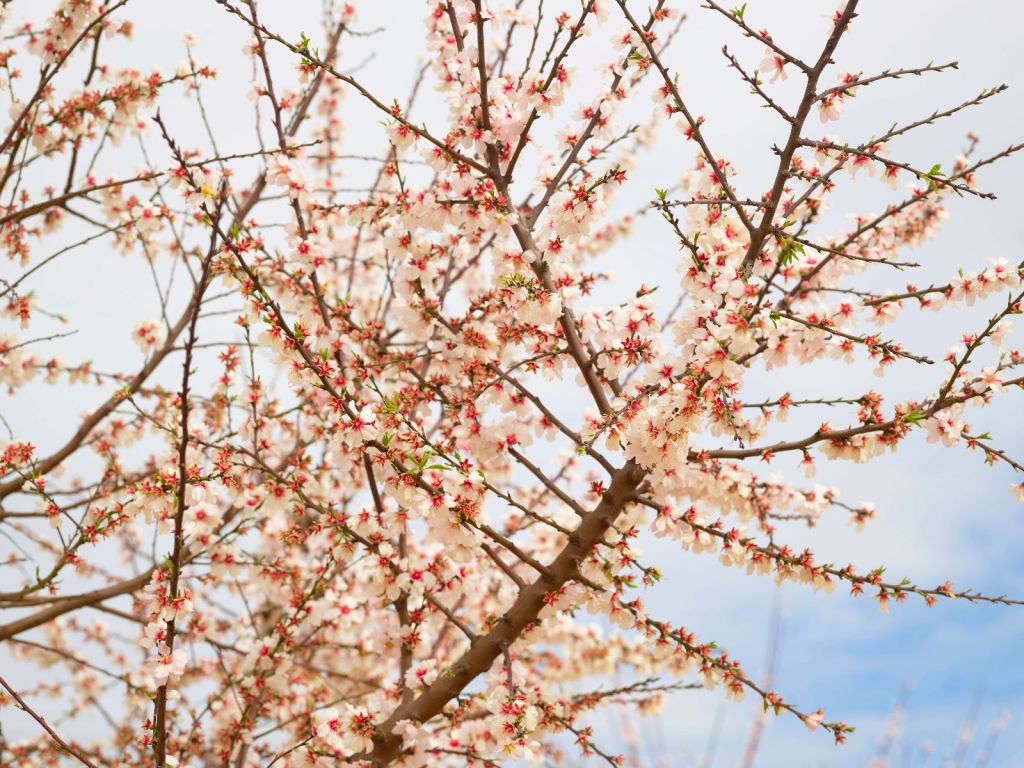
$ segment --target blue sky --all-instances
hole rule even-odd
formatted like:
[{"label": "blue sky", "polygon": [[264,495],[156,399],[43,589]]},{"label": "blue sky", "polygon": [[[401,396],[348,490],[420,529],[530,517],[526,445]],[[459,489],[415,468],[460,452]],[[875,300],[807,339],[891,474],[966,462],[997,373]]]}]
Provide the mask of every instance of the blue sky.
[{"label": "blue sky", "polygon": [[[873,601],[786,585],[780,598],[786,629],[774,687],[788,700],[858,726],[848,745],[839,749],[792,718],[772,718],[763,738],[758,766],[864,766],[872,758],[903,685],[911,686],[903,727],[890,754],[891,766],[948,766],[974,698],[981,692],[974,740],[959,765],[976,766],[988,726],[1005,711],[1011,717],[987,765],[1010,768],[1024,764],[1024,666],[1021,662],[1024,609],[944,602],[930,609],[913,600],[882,615]],[[1022,507],[1006,492],[1012,473],[985,467],[977,455],[927,444],[919,434],[899,451],[864,466],[819,461],[816,482],[836,487],[845,502],[874,501],[878,516],[859,533],[847,525],[845,514],[828,516],[814,532],[792,526],[779,536],[782,541],[815,548],[819,561],[854,562],[863,569],[885,564],[888,575],[933,585],[949,580],[991,594],[1024,595]],[[946,168],[969,129],[980,135],[982,156],[1021,139],[1020,26],[1024,5],[1008,2],[971,3],[867,2],[836,57],[838,69],[870,74],[886,69],[959,59],[960,68],[946,77],[907,79],[864,90],[848,106],[843,120],[827,128],[842,141],[860,141],[890,125],[958,104],[986,87],[1006,82],[1011,89],[985,106],[891,145],[893,155],[925,167],[941,161]],[[761,47],[731,36],[730,24],[689,6],[689,16],[669,65],[677,71],[691,110],[709,117],[705,130],[714,149],[739,167],[741,190],[760,192],[774,169],[770,143],[783,140],[785,127],[757,107],[742,85],[722,73],[721,43],[753,66],[760,60]],[[664,569],[665,579],[647,597],[653,616],[680,624],[728,649],[752,673],[760,675],[767,649],[776,590],[772,581],[721,568],[712,556],[694,556],[657,541],[649,547],[650,560]],[[998,201],[952,200],[947,207],[951,215],[938,238],[907,257],[924,265],[910,276],[867,274],[865,282],[884,278],[886,286],[947,280],[959,268],[981,270],[990,256],[1021,261],[1020,157],[981,173],[981,186],[1000,195]],[[723,696],[698,691],[676,694],[659,721],[640,731],[669,750],[671,765],[698,765],[719,716],[725,718],[712,766],[739,765],[759,702],[720,705]],[[944,371],[901,362],[879,382],[868,368],[825,364],[746,378],[751,391],[817,396],[824,392],[856,395],[873,388],[895,398],[931,391]],[[831,3],[748,2],[746,19],[756,28],[768,26],[776,39],[809,57],[817,52]],[[937,316],[909,309],[891,334],[912,350],[940,358],[965,329],[978,328],[991,313],[991,305]],[[1022,450],[1020,393],[1013,393],[989,409],[969,413],[971,423],[997,436],[1017,456]],[[656,221],[640,224],[634,244],[646,269],[621,271],[625,280],[657,282],[646,267],[668,273],[671,245]],[[844,184],[829,215],[835,229],[843,230],[845,213],[881,212],[888,197],[878,184]],[[661,187],[670,159],[689,160],[677,143],[658,147],[656,160],[635,172]],[[806,435],[823,418],[845,424],[839,412],[817,413],[776,428],[771,437]],[[790,478],[800,480],[791,461],[777,459],[772,468]],[[925,743],[935,746],[927,762],[916,762]]]}]

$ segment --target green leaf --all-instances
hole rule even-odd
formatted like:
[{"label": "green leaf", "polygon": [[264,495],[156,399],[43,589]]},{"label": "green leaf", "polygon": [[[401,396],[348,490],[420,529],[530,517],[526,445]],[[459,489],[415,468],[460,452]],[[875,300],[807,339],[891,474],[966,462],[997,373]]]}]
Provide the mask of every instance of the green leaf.
[{"label": "green leaf", "polygon": [[788,266],[798,260],[798,256],[805,255],[804,245],[792,239],[787,237],[782,240],[783,246],[779,256],[779,262],[783,267]]},{"label": "green leaf", "polygon": [[918,424],[928,416],[921,411],[916,409],[904,415],[904,421],[913,424]]},{"label": "green leaf", "polygon": [[742,5],[731,9],[730,13],[736,18],[741,21],[743,21],[745,12],[747,7],[747,3],[743,3]]},{"label": "green leaf", "polygon": [[933,190],[937,188],[936,179],[947,175],[941,171],[941,164],[935,164],[925,175],[930,189]]}]

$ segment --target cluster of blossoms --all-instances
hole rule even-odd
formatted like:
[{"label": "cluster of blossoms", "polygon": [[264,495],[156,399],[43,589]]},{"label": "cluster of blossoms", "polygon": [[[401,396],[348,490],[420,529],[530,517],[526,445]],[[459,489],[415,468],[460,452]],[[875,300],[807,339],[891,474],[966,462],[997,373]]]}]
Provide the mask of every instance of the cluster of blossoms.
[{"label": "cluster of blossoms", "polygon": [[[832,19],[818,61],[804,62],[712,0],[707,6],[769,52],[757,72],[729,59],[757,97],[792,126],[771,188],[741,197],[739,170],[712,150],[707,126],[662,56],[683,19],[662,1],[638,17],[634,2],[591,0],[551,18],[520,3],[467,0],[425,4],[426,68],[445,108],[423,118],[415,90],[405,102],[379,98],[353,74],[364,34],[352,3],[326,2],[322,39],[289,40],[266,26],[255,0],[218,0],[252,67],[253,152],[192,149],[183,137],[184,108],[147,120],[179,81],[213,137],[203,98],[225,86],[193,58],[200,43],[187,37],[188,61],[171,78],[106,67],[97,52],[106,33],[132,33],[121,3],[64,0],[44,26],[24,26],[28,50],[54,85],[18,96],[0,153],[4,254],[26,274],[0,286],[11,330],[0,333],[0,382],[8,389],[87,381],[102,393],[59,447],[45,452],[19,433],[0,447],[0,525],[41,564],[0,596],[0,606],[23,610],[0,627],[12,655],[74,670],[58,687],[70,702],[96,704],[103,676],[124,695],[110,734],[65,746],[44,737],[7,745],[13,765],[38,765],[61,749],[114,766],[263,766],[544,764],[564,759],[564,743],[615,762],[590,725],[595,710],[625,702],[652,714],[681,686],[717,688],[844,740],[851,729],[757,684],[723,648],[655,614],[643,596],[663,575],[641,550],[654,537],[758,576],[872,597],[881,610],[908,598],[1011,602],[952,586],[887,581],[882,568],[837,567],[783,541],[786,527],[841,513],[858,529],[876,515],[872,502],[847,503],[836,488],[788,481],[786,459],[809,479],[821,459],[863,463],[915,440],[974,450],[1012,475],[1012,493],[1024,499],[1023,466],[968,422],[973,408],[1022,386],[1011,316],[1022,312],[1024,273],[1003,260],[961,268],[949,282],[889,287],[883,273],[938,234],[952,196],[981,195],[974,171],[1016,150],[978,159],[973,145],[944,173],[894,160],[899,138],[924,121],[894,126],[858,146],[813,127],[840,120],[844,100],[887,78],[941,71],[949,65],[822,79],[856,11],[851,0]],[[145,361],[130,372],[108,373],[33,351],[54,314],[31,281],[53,259],[103,238],[122,264],[139,260],[156,281],[160,306],[128,319],[123,341],[141,348]],[[828,359],[847,364],[854,382],[931,360],[886,335],[910,310],[993,305],[989,319],[955,340],[934,387],[916,396],[752,394],[775,386],[775,372]],[[824,231],[820,219],[838,185],[881,182],[907,195],[878,214],[856,215],[847,231]],[[625,208],[660,215],[675,277],[640,268]],[[685,157],[653,200],[629,183],[660,133]],[[380,113],[380,155],[346,154],[344,116],[353,98]],[[136,131],[146,160],[130,177],[101,174],[107,140]],[[786,107],[772,95],[773,82],[803,79],[801,102]],[[72,218],[96,229],[83,240],[50,248]],[[580,59],[580,41],[592,33],[606,44],[596,62]],[[119,631],[79,619],[84,607],[102,610]],[[84,80],[55,78],[65,61],[82,63]],[[63,193],[36,175],[40,166],[61,170]],[[824,405],[832,410],[805,431],[793,423]],[[947,112],[953,114],[996,95],[998,88]]]}]

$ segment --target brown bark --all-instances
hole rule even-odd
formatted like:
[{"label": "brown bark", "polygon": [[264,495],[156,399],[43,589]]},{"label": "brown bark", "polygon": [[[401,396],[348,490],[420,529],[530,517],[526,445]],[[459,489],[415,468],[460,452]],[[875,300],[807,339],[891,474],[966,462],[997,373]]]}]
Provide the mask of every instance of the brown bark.
[{"label": "brown bark", "polygon": [[457,697],[477,676],[486,672],[507,647],[515,642],[528,627],[536,621],[545,603],[545,595],[557,591],[577,574],[579,565],[609,530],[641,482],[645,473],[638,465],[630,461],[614,473],[610,486],[594,509],[587,514],[562,550],[549,566],[548,571],[522,590],[513,605],[494,624],[490,631],[476,639],[462,656],[441,673],[432,685],[410,702],[400,705],[386,721],[376,728],[372,753],[352,758],[366,760],[377,766],[387,766],[401,754],[402,737],[391,732],[398,723],[407,720],[422,724],[439,714],[447,703]]}]

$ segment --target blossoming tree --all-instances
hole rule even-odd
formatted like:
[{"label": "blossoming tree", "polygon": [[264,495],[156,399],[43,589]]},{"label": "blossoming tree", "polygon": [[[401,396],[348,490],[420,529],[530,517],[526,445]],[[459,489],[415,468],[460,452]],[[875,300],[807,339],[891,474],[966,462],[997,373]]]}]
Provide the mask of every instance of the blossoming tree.
[{"label": "blossoming tree", "polygon": [[[337,64],[349,41],[366,34],[349,2],[323,2],[324,30],[295,40],[264,24],[257,0],[209,0],[208,12],[244,31],[254,80],[250,143],[220,146],[202,104],[222,80],[192,54],[174,74],[144,71],[145,50],[127,67],[107,58],[111,38],[130,39],[141,2],[65,0],[48,4],[4,2],[0,77],[10,103],[0,137],[0,222],[5,259],[0,375],[5,390],[89,384],[94,405],[48,452],[31,433],[11,433],[2,444],[0,641],[22,665],[65,670],[57,689],[0,675],[3,707],[21,707],[37,721],[39,737],[0,744],[3,765],[160,766],[495,765],[507,760],[574,761],[578,750],[617,765],[616,742],[587,726],[589,713],[614,702],[652,710],[667,692],[696,683],[762,699],[765,709],[844,740],[851,727],[759,685],[716,644],[647,610],[642,593],[661,573],[639,550],[640,539],[659,536],[706,560],[709,580],[720,566],[877,600],[879,609],[909,599],[1015,602],[952,586],[889,581],[883,571],[833,565],[785,544],[784,520],[812,522],[831,509],[866,523],[873,507],[844,504],[833,491],[763,475],[766,461],[792,454],[809,478],[820,460],[864,462],[916,440],[936,441],[1022,472],[1021,463],[966,421],[970,410],[1024,383],[1008,336],[1024,295],[1021,269],[1004,261],[950,266],[948,283],[907,284],[905,252],[937,233],[950,198],[981,195],[976,171],[1020,147],[984,156],[972,145],[948,167],[917,168],[888,151],[910,132],[987,101],[1000,87],[857,142],[819,133],[854,95],[906,75],[934,76],[956,63],[870,73],[836,72],[832,58],[857,15],[858,0],[848,0],[800,55],[778,45],[751,9],[703,3],[741,47],[723,60],[784,131],[768,189],[745,189],[666,55],[683,20],[676,2],[430,0],[422,30],[431,57],[406,101],[392,100]],[[160,304],[132,304],[139,364],[116,374],[47,354],[48,282],[67,254],[103,246],[152,267]],[[888,369],[932,362],[883,334],[887,322],[986,299],[992,313],[930,370],[933,386],[906,400],[875,392],[750,398],[751,380],[824,358]],[[645,147],[664,132],[676,188],[632,191],[672,238],[679,282],[622,288],[604,257],[623,253],[634,216],[611,213]],[[860,172],[907,195],[838,233],[820,221],[832,191]],[[58,692],[79,713],[113,686],[120,708],[100,713],[92,741],[66,739],[36,698]],[[342,124],[351,99],[379,110],[380,157],[346,155]],[[597,97],[576,85],[583,38],[600,41]],[[828,405],[830,418],[809,431],[768,438],[774,422]],[[339,187],[338,173],[355,162],[377,163],[374,181],[358,191]],[[435,85],[448,110],[414,111],[420,83]],[[185,122],[210,128],[208,149],[190,147],[180,136]],[[137,174],[108,176],[104,162],[134,151]],[[193,108],[160,112],[160,104],[183,91]],[[783,79],[800,83],[795,102],[779,91]]]}]

